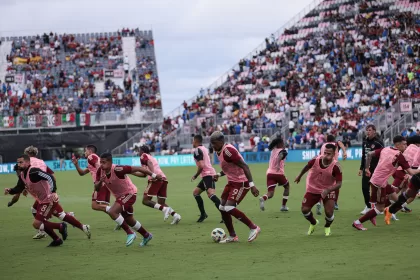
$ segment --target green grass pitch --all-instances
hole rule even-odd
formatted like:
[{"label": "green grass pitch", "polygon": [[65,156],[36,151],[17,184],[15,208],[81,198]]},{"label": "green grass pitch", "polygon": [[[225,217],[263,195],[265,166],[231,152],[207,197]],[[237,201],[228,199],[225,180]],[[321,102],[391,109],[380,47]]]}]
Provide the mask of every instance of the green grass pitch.
[{"label": "green grass pitch", "polygon": [[[207,197],[203,196],[209,217],[203,224],[197,224],[198,210],[191,192],[196,184],[189,181],[196,167],[176,167],[163,169],[169,180],[168,199],[167,203],[183,216],[179,225],[171,226],[169,221],[163,222],[163,213],[141,205],[141,195],[146,185],[146,180],[138,178],[133,179],[139,190],[139,195],[135,208],[135,216],[154,236],[148,247],[139,248],[140,237],[129,249],[125,247],[125,232],[113,232],[114,222],[104,213],[91,210],[90,205],[93,186],[90,176],[80,177],[76,171],[56,173],[61,204],[66,211],[74,211],[80,221],[91,225],[93,239],[89,240],[81,231],[69,227],[69,238],[61,248],[46,248],[50,239],[32,240],[34,233],[30,209],[33,199],[24,197],[10,209],[6,206],[12,196],[0,196],[0,279],[60,279],[188,279],[337,279],[419,279],[417,270],[420,258],[420,244],[418,240],[420,226],[419,215],[420,209],[418,200],[411,205],[414,211],[410,214],[398,213],[400,220],[387,227],[383,222],[383,216],[378,217],[378,225],[375,229],[370,223],[365,223],[369,230],[361,233],[351,227],[352,221],[358,217],[363,207],[361,188],[361,178],[357,176],[359,161],[341,162],[344,180],[339,199],[340,210],[335,213],[336,219],[332,226],[332,236],[326,238],[323,234],[324,216],[318,216],[320,225],[312,236],[305,235],[309,225],[300,212],[300,205],[305,189],[305,179],[298,185],[291,183],[291,191],[288,205],[291,210],[287,213],[279,213],[282,197],[282,189],[278,188],[274,198],[266,202],[266,212],[260,212],[257,199],[250,193],[239,207],[263,230],[254,243],[247,243],[248,228],[234,219],[235,226],[240,242],[233,244],[217,244],[212,242],[210,235],[212,229],[225,226],[219,223],[220,215]],[[255,182],[261,193],[265,192],[265,178],[266,164],[250,165]],[[292,182],[305,163],[286,163],[287,178]],[[1,175],[1,187],[14,187],[16,180],[16,175]],[[219,196],[226,180],[222,178],[216,189]]]}]

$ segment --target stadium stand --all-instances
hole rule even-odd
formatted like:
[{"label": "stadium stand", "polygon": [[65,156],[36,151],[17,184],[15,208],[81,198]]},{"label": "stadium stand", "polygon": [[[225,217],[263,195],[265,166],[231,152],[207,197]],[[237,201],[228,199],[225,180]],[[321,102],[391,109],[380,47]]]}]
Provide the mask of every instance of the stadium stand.
[{"label": "stadium stand", "polygon": [[79,126],[101,124],[139,123],[143,122],[150,123],[161,120],[162,112],[159,83],[157,72],[152,32],[124,28],[120,31],[113,32],[78,34],[57,34],[52,32],[35,36],[1,37],[0,53],[7,58],[1,61],[0,68],[0,115],[3,119],[0,123],[2,128],[18,128],[48,126]]},{"label": "stadium stand", "polygon": [[280,129],[288,141],[290,148],[319,147],[325,141],[322,134],[329,133],[337,135],[339,139],[355,141],[360,140],[360,131],[365,125],[390,116],[388,126],[401,116],[395,113],[400,101],[417,97],[419,93],[420,63],[418,42],[420,27],[420,1],[408,1],[378,0],[372,1],[332,0],[328,1],[316,1],[318,5],[312,9],[306,9],[304,13],[265,40],[263,44],[236,65],[217,82],[206,90],[202,89],[197,97],[187,102],[166,117],[162,125],[150,127],[115,149],[113,153],[122,154],[144,142],[140,138],[153,143],[155,138],[161,138],[168,143],[170,152],[174,152],[170,145],[180,152],[190,153],[191,135],[197,133],[207,136],[216,129],[232,136],[229,141],[245,145],[247,151],[259,149],[254,139],[268,139],[271,134]]}]

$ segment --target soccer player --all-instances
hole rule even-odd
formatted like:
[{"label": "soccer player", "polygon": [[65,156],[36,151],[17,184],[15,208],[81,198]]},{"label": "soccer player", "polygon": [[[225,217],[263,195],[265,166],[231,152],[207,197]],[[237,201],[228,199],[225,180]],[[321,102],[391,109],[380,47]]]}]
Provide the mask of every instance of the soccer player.
[{"label": "soccer player", "polygon": [[[181,219],[181,215],[175,212],[171,207],[166,204],[167,194],[167,187],[168,183],[167,179],[165,175],[161,169],[156,159],[150,155],[150,150],[148,146],[144,145],[139,148],[139,152],[140,160],[141,165],[151,172],[159,175],[164,179],[160,180],[156,180],[150,176],[148,178],[148,185],[145,190],[143,195],[143,199],[142,203],[146,206],[156,209],[164,213],[164,222],[168,219],[169,215],[173,216],[173,220],[171,224],[178,224]],[[152,197],[157,197],[157,202],[152,201]]]},{"label": "soccer player", "polygon": [[[362,148],[362,155],[360,169],[358,175],[362,177],[362,192],[364,197],[365,207],[361,212],[362,215],[364,215],[371,210],[370,197],[370,182],[369,184],[370,178],[366,174],[365,169],[366,171],[365,165],[367,154],[375,150],[380,149],[385,147],[383,141],[379,137],[376,132],[376,127],[373,125],[367,125],[366,128],[366,137],[363,141]],[[376,167],[378,163],[378,158],[374,157],[371,162],[369,172],[371,174],[373,174]]]},{"label": "soccer player", "polygon": [[213,177],[216,175],[215,169],[212,166],[210,159],[209,151],[202,145],[203,139],[201,135],[195,135],[193,139],[193,146],[195,150],[193,154],[197,167],[197,171],[195,175],[191,177],[191,181],[196,180],[198,176],[201,176],[201,180],[194,190],[193,195],[197,203],[198,207],[200,211],[200,216],[197,222],[202,222],[208,217],[205,211],[204,206],[204,202],[201,196],[202,191],[203,193],[205,190],[209,198],[215,205],[219,210],[220,200],[215,193],[215,185]]},{"label": "soccer player", "polygon": [[315,219],[311,210],[314,205],[321,199],[324,203],[325,219],[326,222],[324,228],[325,236],[331,236],[331,225],[334,220],[334,205],[337,195],[336,191],[340,189],[342,185],[342,172],[338,161],[334,158],[337,147],[332,144],[327,144],[322,155],[320,155],[312,159],[302,170],[295,180],[296,184],[300,182],[302,176],[309,171],[306,181],[306,192],[303,199],[301,211],[305,218],[311,223],[307,234],[312,235],[319,221]]},{"label": "soccer player", "polygon": [[[336,141],[335,136],[333,135],[327,135],[327,142],[322,145],[320,151],[320,155],[323,155],[327,144],[331,144],[335,146],[336,146],[334,157],[334,158],[338,162],[339,152],[340,147],[342,151],[343,160],[347,160],[347,155],[346,148],[342,142],[340,141]],[[321,203],[322,199],[320,199],[320,200],[316,205],[316,211],[317,215],[322,215],[321,210],[322,208]],[[334,207],[335,210],[339,210],[338,201],[337,201],[339,194],[339,188],[336,192],[336,199]]]},{"label": "soccer player", "polygon": [[[81,169],[78,163],[78,159],[75,157],[72,158],[72,161],[76,168],[76,169],[80,176],[83,176],[90,173],[90,174],[94,183],[96,179],[96,173],[100,166],[100,157],[96,154],[97,150],[96,146],[92,145],[86,145],[84,152],[88,164],[86,169]],[[110,192],[108,188],[103,185],[98,191],[94,190],[92,196],[92,203],[91,205],[93,210],[106,212],[106,206],[108,206],[110,202]]]},{"label": "soccer player", "polygon": [[[54,177],[38,168],[31,166],[30,159],[27,155],[23,155],[18,158],[17,162],[21,173],[17,186],[11,189],[9,188],[5,189],[4,193],[13,195],[22,192],[25,188],[38,202],[37,212],[33,224],[34,228],[45,231],[53,240],[49,246],[53,247],[63,245],[63,240],[67,240],[67,223],[54,223],[47,221],[53,214],[57,216],[62,220],[82,230],[88,237],[90,239],[91,235],[89,225],[83,225],[73,217],[65,213],[61,206],[58,202],[59,198],[56,192],[56,183]],[[62,236],[62,239],[58,237],[54,230],[58,229]]]},{"label": "soccer player", "polygon": [[288,200],[289,192],[289,182],[285,176],[284,167],[285,164],[284,161],[286,158],[288,153],[285,149],[283,139],[279,137],[272,140],[269,146],[269,150],[271,151],[269,166],[266,172],[267,184],[267,193],[260,197],[260,208],[263,212],[265,209],[265,201],[272,198],[274,196],[274,192],[277,185],[284,187],[282,205],[280,211],[286,212],[289,210],[286,204]]},{"label": "soccer player", "polygon": [[245,197],[249,190],[256,198],[259,194],[259,190],[255,187],[250,169],[236,148],[230,144],[226,144],[223,133],[216,131],[210,136],[210,142],[218,157],[222,171],[214,176],[215,180],[217,181],[219,177],[226,175],[228,182],[223,191],[221,198],[221,203],[219,207],[225,224],[229,232],[229,236],[224,240],[219,243],[239,242],[233,226],[232,217],[233,216],[240,221],[249,227],[250,231],[248,242],[251,242],[256,239],[261,230],[260,227],[255,224],[242,212],[236,208],[236,205],[240,203]]},{"label": "soccer player", "polygon": [[134,212],[133,206],[136,201],[137,191],[137,187],[133,184],[131,180],[127,175],[140,172],[140,173],[151,176],[152,178],[160,180],[162,176],[151,172],[145,168],[129,166],[119,166],[112,163],[112,155],[109,153],[103,153],[100,157],[100,167],[97,171],[96,176],[96,180],[94,184],[96,190],[99,191],[104,184],[116,198],[115,203],[111,206],[106,206],[106,211],[109,215],[127,234],[126,246],[130,246],[136,238],[136,234],[129,228],[131,227],[143,236],[143,240],[140,244],[141,247],[146,246],[153,236],[133,216]]},{"label": "soccer player", "polygon": [[[362,224],[369,219],[376,227],[376,216],[383,213],[386,201],[386,195],[390,195],[394,191],[392,187],[388,182],[389,177],[395,172],[398,166],[401,166],[408,174],[413,175],[417,174],[420,170],[416,170],[412,169],[404,157],[402,153],[406,148],[406,141],[404,137],[398,135],[393,138],[394,147],[388,147],[376,150],[368,153],[366,158],[365,169],[366,176],[371,177],[370,181],[371,189],[371,196],[370,203],[375,204],[375,208],[369,211],[358,220],[353,222],[352,226],[358,230],[367,230]],[[379,162],[372,176],[370,173],[370,165],[373,158],[379,158]]]}]

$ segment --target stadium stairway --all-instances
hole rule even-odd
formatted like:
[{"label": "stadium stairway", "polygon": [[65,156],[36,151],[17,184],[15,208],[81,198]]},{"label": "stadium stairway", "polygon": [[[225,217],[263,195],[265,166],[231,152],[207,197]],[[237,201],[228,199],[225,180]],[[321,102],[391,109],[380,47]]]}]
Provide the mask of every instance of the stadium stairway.
[{"label": "stadium stairway", "polygon": [[0,46],[0,80],[3,80],[7,73],[7,61],[6,59],[7,55],[11,53],[12,47],[12,41],[3,41],[1,45]]},{"label": "stadium stairway", "polygon": [[128,57],[129,65],[129,71],[130,71],[136,67],[136,51],[135,46],[136,48],[136,42],[135,37],[123,37],[122,40],[123,57],[127,56]]}]

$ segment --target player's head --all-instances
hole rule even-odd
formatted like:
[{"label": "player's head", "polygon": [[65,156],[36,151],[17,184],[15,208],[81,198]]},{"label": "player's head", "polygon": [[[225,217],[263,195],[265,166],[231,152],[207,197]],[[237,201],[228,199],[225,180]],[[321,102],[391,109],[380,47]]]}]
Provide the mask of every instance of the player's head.
[{"label": "player's head", "polygon": [[85,157],[87,157],[91,155],[92,154],[98,153],[97,152],[97,147],[94,145],[90,144],[86,146],[84,152],[85,153]]},{"label": "player's head", "polygon": [[26,170],[30,165],[30,157],[26,154],[24,154],[17,158],[17,164],[20,170]]},{"label": "player's head", "polygon": [[420,136],[418,135],[417,135],[407,138],[407,145],[409,145],[413,144],[417,146],[420,146]]},{"label": "player's head", "polygon": [[366,134],[369,139],[373,139],[376,135],[376,127],[372,124],[366,126]]},{"label": "player's head", "polygon": [[272,150],[275,148],[279,148],[283,147],[283,143],[284,143],[282,138],[280,137],[276,137],[278,138],[274,138],[269,145],[268,149],[271,151]]},{"label": "player's head", "polygon": [[102,170],[109,171],[111,169],[112,165],[112,154],[108,153],[102,153],[100,157],[100,167]]},{"label": "player's head", "polygon": [[196,148],[201,145],[202,145],[203,139],[204,138],[200,135],[195,135],[193,139],[193,147]]},{"label": "player's head", "polygon": [[26,148],[25,147],[24,154],[25,154],[29,156],[30,157],[36,157],[38,153],[38,149],[35,147],[31,145],[32,146],[30,146]]},{"label": "player's head", "polygon": [[17,176],[20,176],[21,170],[19,168],[18,164],[15,164],[13,169],[16,173]]},{"label": "player's head", "polygon": [[331,144],[327,144],[326,146],[325,144],[324,155],[323,153],[324,158],[328,160],[329,161],[333,160],[335,155],[336,147],[335,145]]},{"label": "player's head", "polygon": [[400,135],[398,135],[394,137],[393,140],[394,147],[398,149],[400,152],[404,152],[407,146],[406,138]]},{"label": "player's head", "polygon": [[327,142],[335,142],[336,140],[334,135],[329,134],[328,136],[327,134]]},{"label": "player's head", "polygon": [[142,145],[139,149],[139,155],[140,157],[143,153],[147,154],[150,154],[150,148],[146,145]]},{"label": "player's head", "polygon": [[214,131],[210,137],[210,142],[213,148],[216,152],[220,152],[222,149],[225,142],[224,135],[223,133],[219,131]]}]

